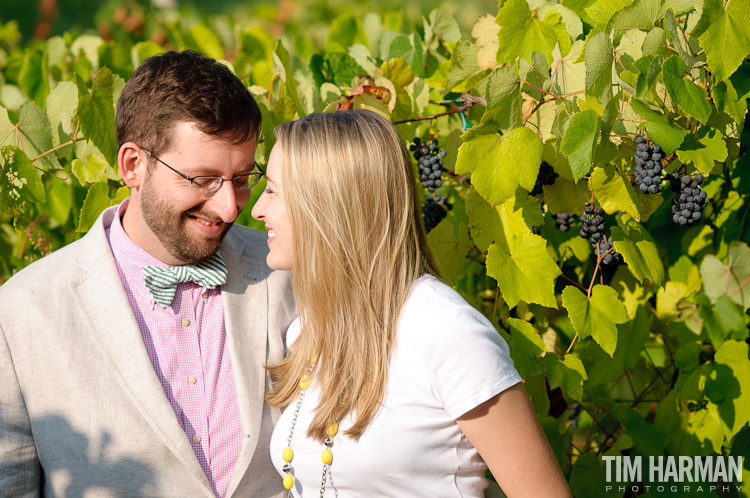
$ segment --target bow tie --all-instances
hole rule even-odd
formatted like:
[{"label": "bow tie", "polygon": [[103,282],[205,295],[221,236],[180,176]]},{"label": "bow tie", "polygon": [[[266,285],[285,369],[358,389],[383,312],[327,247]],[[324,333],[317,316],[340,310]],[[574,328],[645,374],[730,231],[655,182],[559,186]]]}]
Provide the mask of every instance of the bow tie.
[{"label": "bow tie", "polygon": [[208,289],[212,289],[226,282],[227,270],[224,262],[220,254],[216,253],[213,256],[195,265],[187,265],[171,267],[143,266],[144,282],[154,300],[163,308],[170,306],[176,292],[176,288],[179,283],[192,281]]}]

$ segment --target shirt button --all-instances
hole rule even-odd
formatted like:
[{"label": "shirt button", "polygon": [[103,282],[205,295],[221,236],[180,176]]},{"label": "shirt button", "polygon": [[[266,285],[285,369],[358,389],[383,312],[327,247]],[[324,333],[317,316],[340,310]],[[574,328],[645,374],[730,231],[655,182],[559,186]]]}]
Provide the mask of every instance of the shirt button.
[{"label": "shirt button", "polygon": [[147,305],[150,306],[151,306],[153,301],[150,299],[147,300]]},{"label": "shirt button", "polygon": [[185,318],[183,318],[181,323],[182,323],[183,326],[186,327],[190,325],[190,323],[189,319]]},{"label": "shirt button", "polygon": [[202,296],[205,300],[208,296],[208,291],[204,291],[202,294]]},{"label": "shirt button", "polygon": [[188,382],[191,384],[195,384],[196,382],[196,378],[194,376],[190,376],[189,378],[188,376]]},{"label": "shirt button", "polygon": [[195,443],[199,443],[201,439],[199,435],[194,435],[192,439],[193,442]]}]

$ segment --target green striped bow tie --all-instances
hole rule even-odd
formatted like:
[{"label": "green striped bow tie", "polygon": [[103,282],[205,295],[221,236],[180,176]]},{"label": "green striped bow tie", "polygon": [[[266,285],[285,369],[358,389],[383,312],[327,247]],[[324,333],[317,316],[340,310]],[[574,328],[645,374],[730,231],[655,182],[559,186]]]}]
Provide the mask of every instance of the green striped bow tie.
[{"label": "green striped bow tie", "polygon": [[213,256],[195,265],[186,265],[173,267],[143,266],[144,282],[154,300],[163,308],[170,306],[175,294],[177,285],[182,282],[192,281],[208,289],[212,289],[225,283],[227,274],[225,263],[219,254],[215,252]]}]

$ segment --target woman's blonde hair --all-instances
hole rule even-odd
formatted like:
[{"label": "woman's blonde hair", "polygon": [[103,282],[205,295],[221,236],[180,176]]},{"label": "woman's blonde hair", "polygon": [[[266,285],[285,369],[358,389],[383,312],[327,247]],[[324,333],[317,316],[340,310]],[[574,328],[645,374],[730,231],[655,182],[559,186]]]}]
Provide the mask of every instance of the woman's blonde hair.
[{"label": "woman's blonde hair", "polygon": [[313,114],[275,128],[282,166],[282,186],[293,233],[293,283],[302,329],[288,356],[278,365],[269,367],[275,386],[267,398],[271,406],[284,407],[299,393],[299,380],[314,357],[318,359],[312,376],[321,396],[307,435],[322,440],[329,425],[351,414],[353,425],[345,434],[357,438],[374,418],[385,396],[389,359],[395,345],[399,315],[413,282],[423,274],[440,275],[426,239],[413,166],[405,144],[391,123],[376,113],[364,109],[324,114]]}]

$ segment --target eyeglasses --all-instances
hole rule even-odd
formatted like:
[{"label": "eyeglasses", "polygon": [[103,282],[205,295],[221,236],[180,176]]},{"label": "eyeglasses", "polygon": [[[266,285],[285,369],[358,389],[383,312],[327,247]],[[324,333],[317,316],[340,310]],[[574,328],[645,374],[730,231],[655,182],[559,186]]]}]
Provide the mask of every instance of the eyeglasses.
[{"label": "eyeglasses", "polygon": [[258,183],[263,173],[259,166],[256,165],[260,171],[236,176],[230,180],[226,180],[218,176],[201,176],[189,177],[173,168],[160,159],[150,153],[148,150],[141,149],[147,154],[171,170],[190,182],[190,185],[193,190],[203,193],[214,193],[220,189],[224,181],[230,181],[234,190],[241,191],[249,190]]}]

